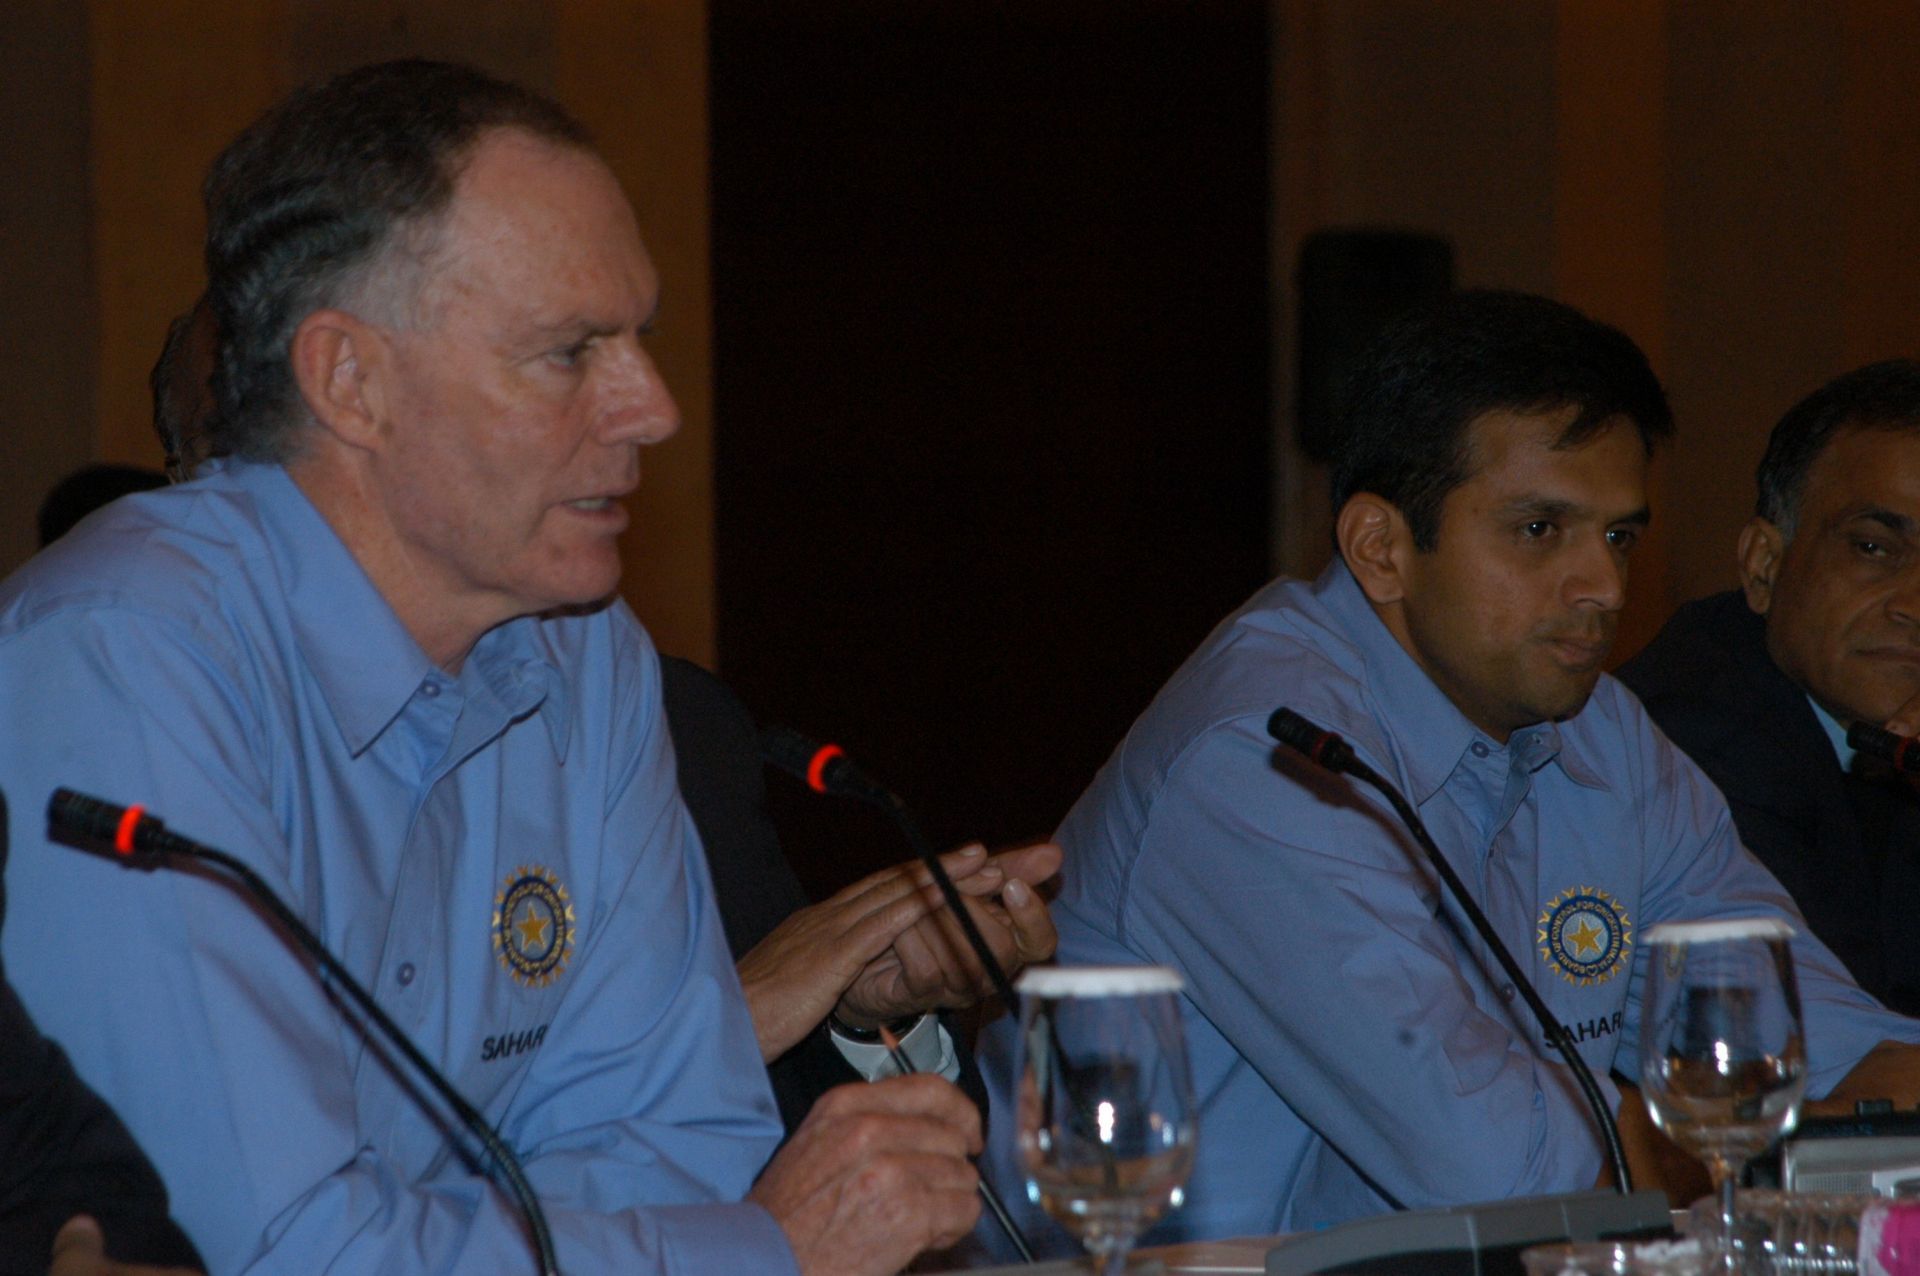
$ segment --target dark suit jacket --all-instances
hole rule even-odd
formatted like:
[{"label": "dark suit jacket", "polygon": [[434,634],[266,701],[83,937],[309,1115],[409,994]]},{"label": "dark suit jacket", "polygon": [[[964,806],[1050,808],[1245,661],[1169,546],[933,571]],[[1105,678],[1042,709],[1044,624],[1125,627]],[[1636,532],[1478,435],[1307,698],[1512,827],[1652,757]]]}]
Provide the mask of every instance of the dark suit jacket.
[{"label": "dark suit jacket", "polygon": [[[766,808],[766,790],[756,725],[743,703],[715,675],[683,659],[662,657],[663,692],[681,792],[702,839],[729,948],[736,960],[767,936],[782,920],[810,903],[781,847]],[[769,1075],[787,1132],[792,1133],[820,1095],[833,1086],[862,1079],[831,1042],[824,1022],[769,1067]],[[984,1089],[970,1055],[956,1044],[962,1067],[961,1084],[984,1110]]]},{"label": "dark suit jacket", "polygon": [[[0,1276],[44,1276],[56,1231],[72,1215],[86,1211],[101,1221],[108,1254],[119,1260],[199,1267],[198,1253],[168,1216],[167,1193],[161,1181],[114,1112],[77,1076],[60,1046],[40,1034],[17,997],[0,974]],[[7,807],[0,798],[0,871],[6,860]],[[0,919],[4,916],[4,887],[0,885]]]},{"label": "dark suit jacket", "polygon": [[1792,894],[1813,930],[1867,990],[1901,1013],[1920,1014],[1920,945],[1912,921],[1920,912],[1920,803],[1905,782],[1886,774],[1845,773],[1805,693],[1776,667],[1766,652],[1764,620],[1748,608],[1741,593],[1732,591],[1682,606],[1649,646],[1619,671],[1620,678],[1641,697],[1654,720],[1725,794],[1741,838]]}]

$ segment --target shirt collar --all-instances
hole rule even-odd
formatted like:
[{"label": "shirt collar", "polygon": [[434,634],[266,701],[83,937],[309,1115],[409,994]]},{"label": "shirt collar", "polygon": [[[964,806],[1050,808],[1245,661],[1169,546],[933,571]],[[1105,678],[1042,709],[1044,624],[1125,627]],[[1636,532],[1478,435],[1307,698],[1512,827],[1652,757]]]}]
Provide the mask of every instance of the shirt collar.
[{"label": "shirt collar", "polygon": [[1817,720],[1825,732],[1836,753],[1842,771],[1850,771],[1856,752],[1847,742],[1847,729],[1830,713],[1809,695],[1807,699],[1813,710]]},{"label": "shirt collar", "polygon": [[[1469,721],[1388,630],[1363,593],[1343,559],[1336,556],[1313,589],[1364,657],[1373,713],[1383,725],[1406,778],[1410,798],[1416,805],[1426,802],[1452,776],[1464,753],[1478,744],[1490,752],[1504,747]],[[1568,734],[1551,721],[1513,731],[1505,748],[1530,773],[1557,759],[1570,778],[1587,787],[1605,787],[1596,770],[1570,746]]]},{"label": "shirt collar", "polygon": [[[263,533],[284,588],[287,607],[303,667],[317,685],[351,755],[360,755],[392,724],[435,667],[333,529],[282,466],[229,461],[226,468],[237,486],[253,495]],[[522,714],[547,706],[546,721],[555,752],[564,761],[569,708],[555,661],[533,618],[521,618],[482,635],[462,675],[480,677],[503,703],[518,706]]]}]

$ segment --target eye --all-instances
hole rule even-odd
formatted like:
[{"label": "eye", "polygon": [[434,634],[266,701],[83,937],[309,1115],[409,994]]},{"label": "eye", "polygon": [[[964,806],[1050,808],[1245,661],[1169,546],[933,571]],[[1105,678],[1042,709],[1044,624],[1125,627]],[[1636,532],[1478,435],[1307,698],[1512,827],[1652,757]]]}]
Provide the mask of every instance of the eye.
[{"label": "eye", "polygon": [[1878,541],[1864,538],[1857,538],[1852,542],[1855,550],[1863,556],[1871,558],[1881,558],[1888,557],[1892,552],[1891,548]]},{"label": "eye", "polygon": [[1550,519],[1535,519],[1522,524],[1519,530],[1520,537],[1529,540],[1540,540],[1552,535],[1557,529],[1557,525]]},{"label": "eye", "polygon": [[1640,536],[1639,529],[1632,527],[1622,527],[1609,530],[1606,535],[1609,545],[1622,552],[1630,551],[1636,546]]},{"label": "eye", "polygon": [[551,351],[546,355],[549,361],[562,368],[574,368],[585,357],[592,345],[592,338],[585,338]]}]

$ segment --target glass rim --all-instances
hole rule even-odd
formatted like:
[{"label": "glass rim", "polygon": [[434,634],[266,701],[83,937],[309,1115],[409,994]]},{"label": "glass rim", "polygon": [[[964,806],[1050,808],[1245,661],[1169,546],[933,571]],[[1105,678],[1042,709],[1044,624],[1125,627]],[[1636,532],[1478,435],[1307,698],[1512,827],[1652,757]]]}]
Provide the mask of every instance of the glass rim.
[{"label": "glass rim", "polygon": [[1088,997],[1178,993],[1184,991],[1184,981],[1179,972],[1169,967],[1157,965],[1095,965],[1091,966],[1049,966],[1029,967],[1017,979],[1015,989],[1023,995],[1045,997]]},{"label": "glass rim", "polygon": [[1711,942],[1743,939],[1790,940],[1797,933],[1792,925],[1778,917],[1716,919],[1686,922],[1667,922],[1654,925],[1642,933],[1642,942],[1649,944],[1674,944]]}]

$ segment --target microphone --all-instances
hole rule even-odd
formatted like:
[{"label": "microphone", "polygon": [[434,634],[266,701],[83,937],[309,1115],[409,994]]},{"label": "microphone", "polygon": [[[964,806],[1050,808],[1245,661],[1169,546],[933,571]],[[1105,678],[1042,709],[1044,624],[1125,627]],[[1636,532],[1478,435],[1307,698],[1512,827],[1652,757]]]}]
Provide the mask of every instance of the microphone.
[{"label": "microphone", "polygon": [[890,808],[900,802],[893,794],[858,768],[837,744],[821,744],[788,727],[776,726],[765,730],[760,738],[764,761],[800,778],[817,793],[849,797],[873,805]]},{"label": "microphone", "polygon": [[486,1121],[419,1050],[305,924],[248,865],[229,854],[170,831],[140,805],[123,806],[61,787],[49,799],[47,814],[50,838],[88,852],[110,852],[120,863],[148,870],[163,867],[171,856],[189,859],[222,868],[273,916],[451,1108],[494,1161],[526,1217],[543,1276],[560,1276],[545,1214],[514,1153]]},{"label": "microphone", "polygon": [[[979,931],[944,866],[903,800],[857,767],[837,744],[821,744],[788,727],[776,726],[762,731],[761,746],[764,761],[802,779],[814,792],[852,798],[887,811],[933,879],[1010,1014],[1017,1004],[1011,981]],[[1030,1245],[982,1171],[977,1181],[981,1196],[1025,1264],[1037,1261]],[[898,1049],[892,1051],[897,1069],[906,1075],[914,1070]]]},{"label": "microphone", "polygon": [[1907,774],[1920,774],[1920,751],[1913,747],[1920,742],[1920,738],[1900,735],[1866,723],[1857,722],[1847,729],[1846,743],[1858,752],[1886,763],[1896,771]]},{"label": "microphone", "polygon": [[980,933],[952,881],[903,799],[861,771],[837,744],[821,744],[789,728],[773,726],[761,734],[763,760],[798,777],[817,792],[847,797],[881,808],[889,814],[932,877],[1003,1003],[1011,1010],[1018,1003],[1010,979]]},{"label": "microphone", "polygon": [[1347,741],[1282,705],[1268,718],[1269,735],[1330,772],[1348,774],[1382,793],[1419,844],[1435,870],[1513,986],[1518,990],[1547,1037],[1568,1065],[1599,1126],[1620,1195],[1632,1193],[1631,1179],[1616,1125],[1593,1076],[1567,1032],[1550,1011],[1429,834],[1419,816],[1398,790],[1358,757]]}]

